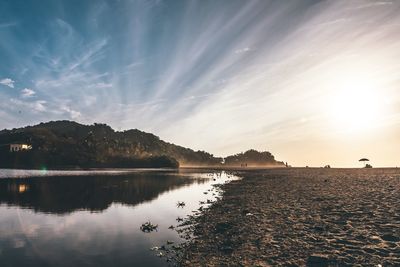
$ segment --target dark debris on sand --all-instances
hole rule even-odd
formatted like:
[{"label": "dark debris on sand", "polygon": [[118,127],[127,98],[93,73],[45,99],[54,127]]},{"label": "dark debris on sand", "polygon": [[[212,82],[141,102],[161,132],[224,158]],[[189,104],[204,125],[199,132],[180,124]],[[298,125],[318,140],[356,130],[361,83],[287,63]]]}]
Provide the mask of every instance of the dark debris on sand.
[{"label": "dark debris on sand", "polygon": [[400,170],[396,169],[343,170],[337,169],[313,169],[283,169],[239,172],[243,179],[223,185],[223,198],[204,211],[201,216],[192,218],[193,226],[189,228],[194,237],[185,247],[179,263],[183,266],[356,266],[400,266]]}]

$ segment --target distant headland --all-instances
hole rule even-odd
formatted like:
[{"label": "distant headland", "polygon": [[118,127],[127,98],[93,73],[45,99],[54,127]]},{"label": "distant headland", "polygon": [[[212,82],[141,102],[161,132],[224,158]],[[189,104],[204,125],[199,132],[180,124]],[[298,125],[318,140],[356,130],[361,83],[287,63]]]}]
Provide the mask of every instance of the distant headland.
[{"label": "distant headland", "polygon": [[76,122],[62,120],[64,121],[52,121],[31,126],[9,130],[0,130],[0,168],[46,169],[101,168],[163,168],[196,167],[285,167],[284,163],[276,160],[270,152],[260,152],[252,149],[245,152],[223,158],[215,156],[204,151],[197,151],[170,143],[164,141],[152,134],[135,129],[123,131],[116,131],[106,124],[83,125]]}]

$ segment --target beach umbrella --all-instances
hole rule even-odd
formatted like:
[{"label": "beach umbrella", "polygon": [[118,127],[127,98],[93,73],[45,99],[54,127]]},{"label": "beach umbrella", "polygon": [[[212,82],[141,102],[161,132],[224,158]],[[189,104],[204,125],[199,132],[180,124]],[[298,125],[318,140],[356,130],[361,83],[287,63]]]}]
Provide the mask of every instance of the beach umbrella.
[{"label": "beach umbrella", "polygon": [[366,158],[362,158],[358,161],[361,162],[365,163],[369,161],[370,160]]}]

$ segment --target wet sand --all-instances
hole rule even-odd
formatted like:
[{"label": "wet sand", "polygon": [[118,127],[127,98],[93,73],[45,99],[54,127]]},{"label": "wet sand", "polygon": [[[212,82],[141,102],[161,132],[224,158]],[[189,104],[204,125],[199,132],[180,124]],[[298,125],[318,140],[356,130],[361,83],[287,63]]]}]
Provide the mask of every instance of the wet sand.
[{"label": "wet sand", "polygon": [[191,219],[194,226],[189,228],[194,237],[187,245],[181,260],[182,266],[358,266],[400,266],[400,169],[274,169],[264,170],[235,171],[244,179],[223,185],[223,198],[212,205],[199,216]]}]

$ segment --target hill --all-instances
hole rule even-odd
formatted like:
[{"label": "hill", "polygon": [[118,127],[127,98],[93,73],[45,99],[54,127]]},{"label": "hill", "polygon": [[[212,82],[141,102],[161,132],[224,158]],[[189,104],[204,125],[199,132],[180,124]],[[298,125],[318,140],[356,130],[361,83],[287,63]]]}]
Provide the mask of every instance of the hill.
[{"label": "hill", "polygon": [[[16,129],[0,131],[0,167],[7,168],[88,168],[121,167],[129,168],[138,167],[165,167],[192,166],[220,166],[223,159],[219,157],[215,157],[211,154],[204,151],[196,151],[166,142],[152,134],[135,129],[124,131],[114,131],[110,126],[103,124],[84,125],[71,121],[51,121],[46,123]],[[31,145],[32,149],[23,151],[9,152],[9,144],[22,143]],[[276,163],[272,155],[271,163]]]},{"label": "hill", "polygon": [[274,156],[269,152],[268,151],[262,152],[257,151],[253,149],[251,149],[245,152],[226,157],[224,160],[224,165],[227,166],[237,166],[239,165],[249,167],[253,167],[282,166],[286,165],[282,162],[276,161]]}]

